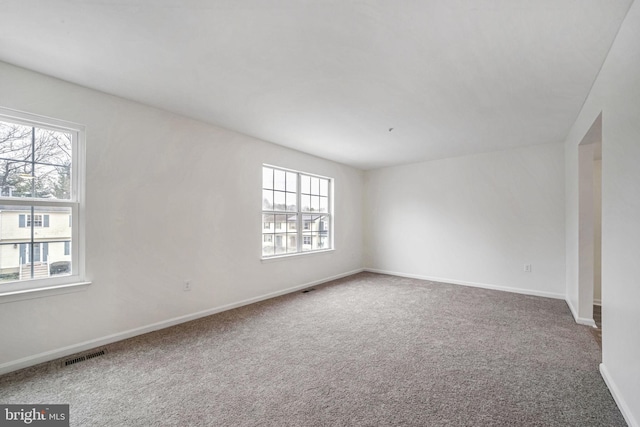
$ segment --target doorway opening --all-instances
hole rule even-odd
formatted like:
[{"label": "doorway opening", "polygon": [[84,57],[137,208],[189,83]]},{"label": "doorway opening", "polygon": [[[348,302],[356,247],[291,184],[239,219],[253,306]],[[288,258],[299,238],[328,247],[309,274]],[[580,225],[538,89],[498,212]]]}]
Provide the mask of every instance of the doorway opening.
[{"label": "doorway opening", "polygon": [[602,188],[602,113],[600,113],[579,145],[579,250],[578,291],[578,316],[583,319],[587,319],[587,323],[594,327],[594,334],[601,347],[602,303],[601,259],[601,234]]}]

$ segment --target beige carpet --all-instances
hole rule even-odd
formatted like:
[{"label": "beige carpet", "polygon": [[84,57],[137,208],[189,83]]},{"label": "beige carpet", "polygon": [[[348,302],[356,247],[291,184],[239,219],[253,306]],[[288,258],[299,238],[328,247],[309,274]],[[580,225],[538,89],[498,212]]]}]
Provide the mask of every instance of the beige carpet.
[{"label": "beige carpet", "polygon": [[564,301],[366,273],[316,287],[314,291],[287,295],[111,345],[105,355],[61,369],[60,363],[43,365],[0,377],[0,403],[69,403],[73,426],[378,426],[383,425],[448,426],[626,426],[598,371],[600,351],[588,328],[575,324]]}]

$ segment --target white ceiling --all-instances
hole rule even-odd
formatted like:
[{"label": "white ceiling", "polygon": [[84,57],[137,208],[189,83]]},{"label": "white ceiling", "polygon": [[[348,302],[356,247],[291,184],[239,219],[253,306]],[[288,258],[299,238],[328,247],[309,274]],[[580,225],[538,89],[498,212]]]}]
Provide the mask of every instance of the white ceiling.
[{"label": "white ceiling", "polygon": [[364,169],[515,147],[563,141],[577,116],[632,0],[136,0],[0,0],[0,60],[63,79],[215,124],[262,139]]}]

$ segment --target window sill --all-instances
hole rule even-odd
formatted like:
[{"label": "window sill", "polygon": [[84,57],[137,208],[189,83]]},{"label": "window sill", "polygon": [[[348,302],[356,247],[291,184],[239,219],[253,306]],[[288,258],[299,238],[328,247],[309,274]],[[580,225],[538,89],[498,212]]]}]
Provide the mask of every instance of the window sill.
[{"label": "window sill", "polygon": [[44,287],[4,292],[0,292],[0,304],[30,299],[46,297],[77,292],[84,291],[92,283],[84,281],[83,282],[71,283]]},{"label": "window sill", "polygon": [[261,258],[261,263],[267,263],[286,260],[288,259],[318,255],[331,253],[336,250],[332,248],[333,249],[329,249],[309,252],[305,252],[290,254],[281,255],[269,257],[265,257]]}]

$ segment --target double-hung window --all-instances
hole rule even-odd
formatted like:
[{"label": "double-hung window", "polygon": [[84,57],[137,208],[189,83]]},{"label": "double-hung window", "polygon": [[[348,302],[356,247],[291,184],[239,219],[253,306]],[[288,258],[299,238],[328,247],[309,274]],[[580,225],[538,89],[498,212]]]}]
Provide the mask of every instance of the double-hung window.
[{"label": "double-hung window", "polygon": [[332,179],[306,173],[265,165],[263,169],[262,196],[262,224],[282,224],[273,228],[263,227],[262,250],[263,258],[332,249],[332,193]]},{"label": "double-hung window", "polygon": [[79,125],[7,109],[0,108],[0,295],[13,294],[84,282],[82,230],[81,226],[83,177],[84,128]]}]

